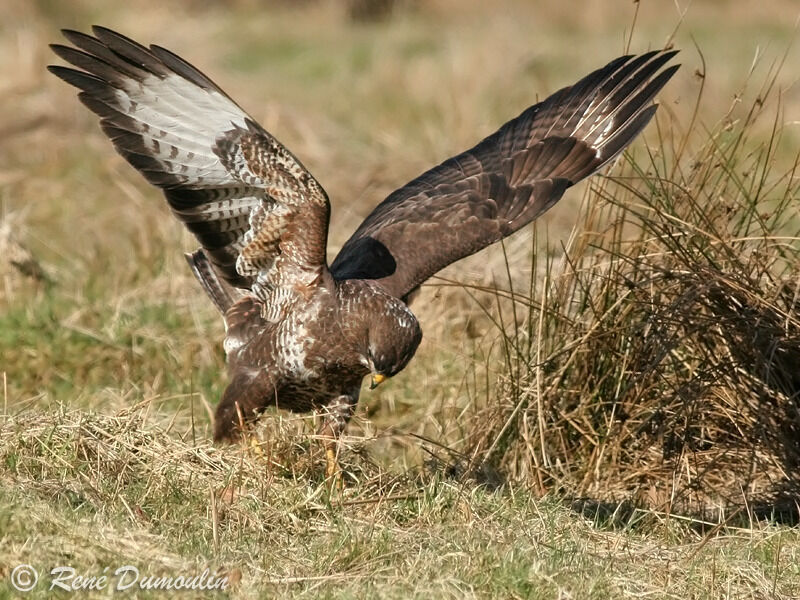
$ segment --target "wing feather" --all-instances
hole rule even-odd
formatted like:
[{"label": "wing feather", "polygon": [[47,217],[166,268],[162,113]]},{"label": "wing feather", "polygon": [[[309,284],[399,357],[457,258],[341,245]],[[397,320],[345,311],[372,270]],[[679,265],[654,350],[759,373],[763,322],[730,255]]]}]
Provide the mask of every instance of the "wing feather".
[{"label": "wing feather", "polygon": [[[150,182],[162,189],[173,212],[199,240],[204,252],[189,263],[217,305],[225,304],[221,291],[211,295],[209,268],[214,268],[225,284],[250,289],[267,304],[292,298],[292,284],[310,284],[327,269],[325,251],[330,206],[324,190],[299,161],[270,134],[263,129],[220,88],[203,73],[173,53],[159,46],[146,47],[110,29],[93,27],[94,36],[68,30],[62,33],[73,46],[53,44],[52,51],[74,67],[52,66],[48,68],[60,78],[80,89],[79,99],[101,118],[101,127],[120,154]],[[280,306],[271,308],[274,318],[281,318]]]},{"label": "wing feather", "polygon": [[651,120],[657,107],[651,101],[678,69],[678,65],[661,70],[677,52],[654,51],[637,56],[622,56],[528,109],[469,150],[447,160],[390,194],[364,221],[345,244],[330,268],[335,279],[363,278],[377,280],[388,292],[403,298],[440,269],[499,240],[533,220],[558,201],[568,187],[597,171],[621,152]]}]

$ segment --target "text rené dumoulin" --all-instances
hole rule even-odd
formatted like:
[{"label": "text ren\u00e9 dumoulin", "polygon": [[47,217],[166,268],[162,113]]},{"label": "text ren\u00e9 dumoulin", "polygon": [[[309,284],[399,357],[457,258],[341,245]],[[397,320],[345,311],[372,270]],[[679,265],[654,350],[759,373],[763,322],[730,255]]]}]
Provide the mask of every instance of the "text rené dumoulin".
[{"label": "text ren\u00e9 dumoulin", "polygon": [[49,573],[51,580],[49,590],[60,589],[68,591],[112,589],[116,591],[123,591],[132,589],[161,590],[225,590],[228,586],[228,576],[221,577],[213,574],[207,569],[199,574],[189,576],[185,575],[170,576],[162,575],[143,575],[138,568],[132,565],[126,565],[115,569],[112,574],[108,572],[110,568],[105,568],[102,574],[89,576],[78,574],[73,567],[65,566],[54,567]]}]

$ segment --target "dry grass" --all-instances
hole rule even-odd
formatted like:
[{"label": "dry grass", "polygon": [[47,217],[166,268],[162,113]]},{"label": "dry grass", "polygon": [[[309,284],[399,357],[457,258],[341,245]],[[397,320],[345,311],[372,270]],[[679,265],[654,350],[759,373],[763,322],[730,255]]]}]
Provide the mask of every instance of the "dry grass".
[{"label": "dry grass", "polygon": [[[131,564],[150,575],[194,574],[206,569],[232,580],[232,596],[449,598],[490,597],[554,598],[559,597],[608,598],[624,596],[711,597],[734,590],[737,598],[793,597],[799,592],[800,536],[782,527],[755,522],[747,526],[714,526],[638,510],[606,520],[583,519],[553,498],[538,502],[520,488],[498,493],[435,476],[391,476],[359,455],[348,455],[347,466],[360,477],[340,495],[329,496],[324,483],[246,451],[221,450],[179,426],[154,423],[142,405],[116,417],[65,409],[5,417],[0,430],[2,548],[0,562],[4,576],[18,563],[31,563],[40,570],[67,563],[86,575],[98,575],[105,567]],[[291,426],[283,435],[284,457],[291,454]],[[143,593],[139,597],[158,597],[160,592]]]},{"label": "dry grass", "polygon": [[[695,3],[683,19],[667,4],[588,1],[576,11],[559,2],[507,2],[497,9],[476,0],[396,1],[391,11],[362,18],[352,14],[359,2],[193,2],[144,2],[135,6],[81,0],[74,2],[10,2],[0,26],[0,216],[15,223],[15,245],[33,253],[48,281],[14,280],[3,270],[0,329],[3,416],[0,420],[0,578],[21,561],[43,569],[64,563],[90,574],[127,562],[159,575],[210,568],[240,581],[233,596],[365,597],[763,598],[800,596],[800,536],[776,519],[758,520],[752,502],[772,500],[792,489],[797,456],[796,403],[797,302],[796,125],[800,118],[795,49],[774,77],[767,74],[794,37],[795,6],[788,0],[746,6],[731,2]],[[610,176],[573,191],[537,225],[504,244],[447,270],[413,305],[426,331],[422,348],[405,373],[363,398],[342,458],[350,479],[343,496],[327,495],[309,420],[270,414],[260,426],[261,456],[209,444],[209,415],[225,383],[219,321],[182,263],[193,242],[170,217],[161,199],[111,149],[93,118],[44,68],[59,27],[85,29],[95,21],[175,49],[202,68],[304,160],[325,186],[333,201],[332,255],[376,201],[432,164],[468,146],[531,103],[630,47],[634,52],[675,42],[684,67],[662,96],[659,120]],[[704,519],[675,516],[677,509],[722,509]],[[775,80],[770,93],[749,119],[763,79]],[[571,507],[573,496],[593,500]],[[3,580],[0,595],[14,596]]]},{"label": "dry grass", "polygon": [[[477,415],[472,453],[478,461],[498,464],[514,477],[533,482],[541,493],[555,489],[602,501],[629,500],[666,512],[687,511],[717,520],[737,511],[797,520],[800,408],[800,307],[800,222],[796,207],[799,192],[796,161],[782,166],[775,154],[783,132],[779,114],[763,109],[770,99],[771,74],[752,105],[732,109],[714,130],[675,139],[670,117],[660,119],[661,142],[647,157],[634,160],[611,180],[600,181],[588,195],[584,221],[573,233],[563,256],[545,267],[523,292],[505,291],[525,318],[508,329],[503,342],[506,369],[496,399]],[[759,117],[777,124],[767,139],[751,139]]]}]

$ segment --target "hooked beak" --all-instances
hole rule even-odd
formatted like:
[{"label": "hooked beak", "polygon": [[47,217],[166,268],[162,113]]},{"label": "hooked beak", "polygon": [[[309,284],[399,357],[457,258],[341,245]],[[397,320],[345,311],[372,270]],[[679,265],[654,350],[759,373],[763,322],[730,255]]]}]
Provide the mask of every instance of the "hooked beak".
[{"label": "hooked beak", "polygon": [[382,374],[377,373],[372,375],[371,383],[370,386],[370,390],[373,390],[384,381],[386,380],[386,376]]}]

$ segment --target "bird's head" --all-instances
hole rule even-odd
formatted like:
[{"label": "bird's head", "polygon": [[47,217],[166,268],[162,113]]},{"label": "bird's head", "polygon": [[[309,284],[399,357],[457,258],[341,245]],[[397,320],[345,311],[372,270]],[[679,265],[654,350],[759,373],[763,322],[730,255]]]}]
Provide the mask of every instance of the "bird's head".
[{"label": "bird's head", "polygon": [[372,374],[371,389],[373,389],[388,378],[393,376],[404,368],[413,356],[422,338],[422,332],[416,317],[401,300],[387,296],[384,306],[372,319],[368,331],[368,341],[365,357],[365,361]]}]

